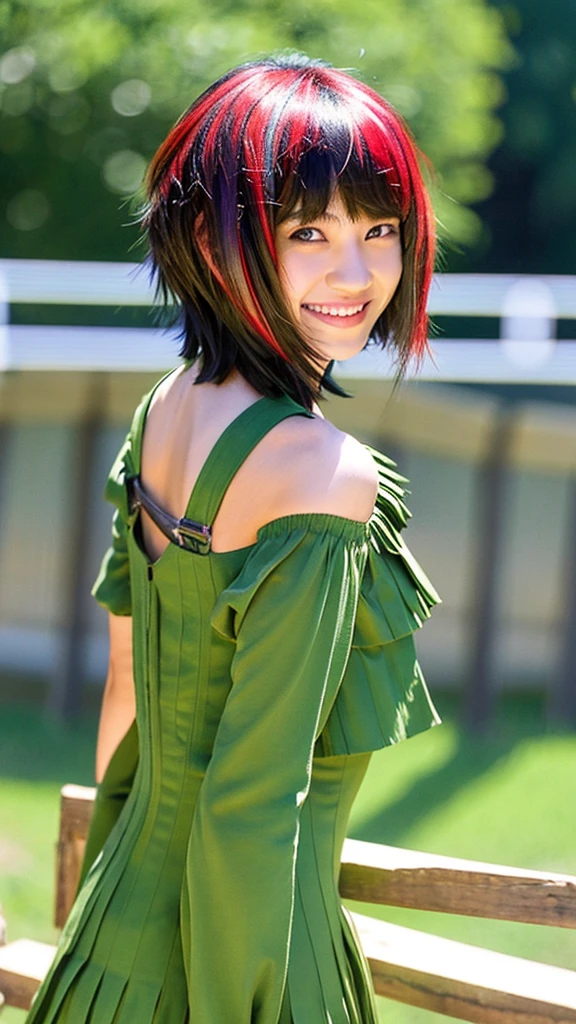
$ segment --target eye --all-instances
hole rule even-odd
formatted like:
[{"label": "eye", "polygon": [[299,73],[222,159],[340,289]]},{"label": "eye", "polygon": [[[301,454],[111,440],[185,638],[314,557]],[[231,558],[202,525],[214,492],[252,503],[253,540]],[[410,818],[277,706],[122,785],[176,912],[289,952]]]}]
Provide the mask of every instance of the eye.
[{"label": "eye", "polygon": [[[388,223],[382,223],[371,228],[367,235],[368,239],[371,235],[374,237],[382,238],[398,234],[398,229],[395,225]],[[376,235],[371,234],[377,231]]]},{"label": "eye", "polygon": [[322,233],[317,229],[310,227],[306,227],[297,230],[290,235],[290,240],[303,241],[303,242],[316,241],[316,239],[309,237],[316,232],[319,236]]}]

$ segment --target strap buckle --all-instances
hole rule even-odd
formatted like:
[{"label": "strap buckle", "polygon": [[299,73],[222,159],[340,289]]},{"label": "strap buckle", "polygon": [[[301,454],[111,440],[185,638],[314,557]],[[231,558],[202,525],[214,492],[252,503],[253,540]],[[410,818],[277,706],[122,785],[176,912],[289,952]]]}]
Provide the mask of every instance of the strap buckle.
[{"label": "strap buckle", "polygon": [[164,535],[173,543],[184,549],[200,555],[208,554],[211,548],[211,540],[212,530],[210,525],[201,523],[184,517],[178,519],[161,509],[144,491],[138,477],[130,477],[125,480],[127,490],[130,515],[140,508],[144,508]]},{"label": "strap buckle", "polygon": [[179,545],[185,549],[201,555],[208,554],[211,548],[211,526],[183,517],[177,523],[177,525],[171,530]]}]

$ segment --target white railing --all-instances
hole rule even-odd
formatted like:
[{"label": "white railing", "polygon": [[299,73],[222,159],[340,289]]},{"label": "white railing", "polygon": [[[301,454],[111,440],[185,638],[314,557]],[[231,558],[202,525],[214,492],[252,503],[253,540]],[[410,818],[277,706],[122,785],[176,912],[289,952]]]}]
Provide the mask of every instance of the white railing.
[{"label": "white railing", "polygon": [[[164,370],[174,364],[178,345],[172,333],[155,328],[19,325],[9,325],[9,306],[14,303],[107,306],[153,306],[153,297],[146,270],[140,264],[30,260],[0,260],[0,370],[12,369]],[[432,342],[433,358],[427,357],[417,376],[422,380],[439,381],[576,384],[576,340],[555,341],[555,322],[562,318],[576,318],[576,276],[552,276],[436,274],[431,289],[429,308],[431,316],[480,316],[500,318],[500,340],[435,338]],[[390,377],[394,371],[390,359],[380,349],[372,348],[338,366],[336,374],[345,378]]]}]

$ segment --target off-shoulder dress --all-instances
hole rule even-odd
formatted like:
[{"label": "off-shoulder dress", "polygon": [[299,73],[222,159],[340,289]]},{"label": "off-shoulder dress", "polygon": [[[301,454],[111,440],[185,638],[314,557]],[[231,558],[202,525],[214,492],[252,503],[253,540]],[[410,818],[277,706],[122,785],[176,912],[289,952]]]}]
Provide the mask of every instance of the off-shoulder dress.
[{"label": "off-shoulder dress", "polygon": [[369,445],[380,481],[374,511],[367,523],[325,513],[290,514],[264,524],[252,545],[220,553],[210,550],[209,527],[235,472],[262,437],[285,416],[313,414],[288,396],[259,398],[224,430],[203,465],[185,515],[162,556],[152,563],[145,553],[140,532],[138,490],[143,424],[157,384],[142,400],[107,481],[106,498],[115,506],[111,541],[92,591],[98,602],[117,615],[132,615],[136,718],[112,757],[97,793],[79,889],[59,941],[55,958],[25,1020],[28,1024],[376,1024],[378,1017],[370,972],[352,921],[337,892],[340,858],[351,808],[373,752],[440,723],[416,657],[413,634],[440,598],[401,538],[409,513],[404,503],[405,482],[390,459]]}]

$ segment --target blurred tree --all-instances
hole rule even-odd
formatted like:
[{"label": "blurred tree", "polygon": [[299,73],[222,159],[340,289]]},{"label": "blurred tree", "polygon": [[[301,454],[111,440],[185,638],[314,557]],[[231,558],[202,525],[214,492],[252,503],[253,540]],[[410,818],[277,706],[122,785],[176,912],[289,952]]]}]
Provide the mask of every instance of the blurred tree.
[{"label": "blurred tree", "polygon": [[475,208],[485,225],[474,251],[467,253],[455,269],[499,272],[576,274],[576,5],[573,0],[561,0],[545,5],[537,0],[518,0],[514,3],[496,0],[514,42],[518,57],[506,72],[505,81],[509,99],[500,113],[506,129],[501,143],[487,164],[496,184],[492,196]]},{"label": "blurred tree", "polygon": [[127,198],[140,184],[145,165],[175,119],[207,84],[236,63],[282,49],[295,48],[350,70],[391,100],[408,119],[422,148],[440,173],[435,198],[438,216],[456,242],[472,244],[479,234],[482,221],[469,207],[491,193],[492,181],[484,161],[502,136],[502,126],[494,112],[504,98],[499,71],[512,63],[513,55],[500,13],[482,0],[388,0],[384,8],[379,0],[314,0],[154,0],[19,0],[0,1],[0,28],[5,48],[0,60],[0,165],[3,179],[2,256],[86,259],[138,259],[141,253]]}]

